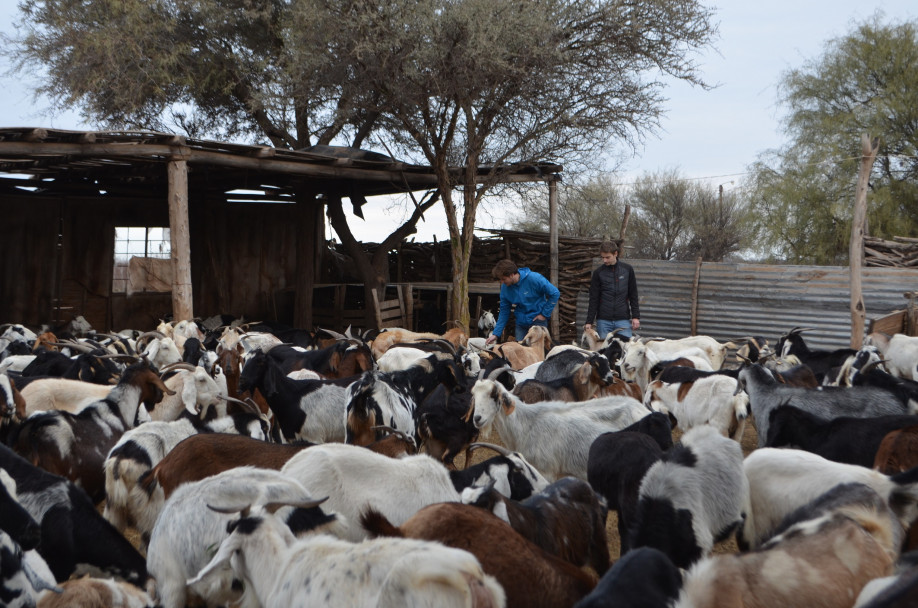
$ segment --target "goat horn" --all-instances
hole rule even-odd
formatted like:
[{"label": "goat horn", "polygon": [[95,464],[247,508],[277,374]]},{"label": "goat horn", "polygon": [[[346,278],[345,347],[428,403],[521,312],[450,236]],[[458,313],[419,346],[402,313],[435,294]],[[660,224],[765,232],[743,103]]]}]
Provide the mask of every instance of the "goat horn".
[{"label": "goat horn", "polygon": [[229,402],[236,403],[242,406],[251,413],[263,419],[267,420],[263,415],[261,411],[255,403],[250,400],[243,401],[233,397],[228,396],[218,395],[218,398],[224,401]]},{"label": "goat horn", "polygon": [[91,353],[96,349],[80,342],[73,340],[69,340],[64,342],[51,342],[50,344],[61,348],[66,347],[86,353]]},{"label": "goat horn", "polygon": [[167,373],[178,369],[190,371],[195,371],[196,366],[190,364],[186,362],[176,362],[163,366],[159,376],[161,376]]},{"label": "goat horn", "polygon": [[101,355],[98,356],[99,359],[106,359],[120,361],[120,360],[136,362],[141,360],[141,358],[135,355],[124,354],[120,353],[111,354]]},{"label": "goat horn", "polygon": [[351,338],[343,334],[328,329],[322,328],[317,328],[316,333],[322,332],[338,340],[343,341],[347,341]]},{"label": "goat horn", "polygon": [[813,331],[815,328],[796,327],[789,331],[788,335],[805,332],[808,331]]},{"label": "goat horn", "polygon": [[473,451],[478,448],[481,447],[489,448],[493,450],[506,457],[512,456],[513,452],[502,446],[490,443],[482,442],[476,442],[468,445],[468,451]]}]

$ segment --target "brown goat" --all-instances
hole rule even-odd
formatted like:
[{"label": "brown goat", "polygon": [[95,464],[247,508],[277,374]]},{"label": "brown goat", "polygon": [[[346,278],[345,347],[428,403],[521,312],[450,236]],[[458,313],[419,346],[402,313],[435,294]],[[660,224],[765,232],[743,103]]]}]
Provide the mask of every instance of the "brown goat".
[{"label": "brown goat", "polygon": [[638,383],[633,381],[628,381],[621,379],[616,374],[616,379],[614,383],[601,388],[594,397],[598,398],[612,396],[622,396],[631,397],[643,402],[643,393]]},{"label": "brown goat", "polygon": [[121,607],[125,608],[144,607],[155,605],[147,593],[130,583],[108,579],[91,578],[87,576],[83,578],[70,580],[63,582],[59,585],[63,591],[59,593],[43,593],[37,604],[37,608],[110,608]]},{"label": "brown goat", "polygon": [[427,332],[420,333],[400,328],[390,328],[380,333],[371,343],[372,356],[377,359],[393,345],[399,343],[410,343],[425,340],[442,339],[448,341],[456,348],[467,346],[468,340],[468,332],[462,328],[457,327],[448,330],[441,335]]},{"label": "brown goat", "polygon": [[[882,440],[875,456],[873,468],[886,475],[893,475],[918,466],[918,424],[890,432]],[[918,549],[918,522],[914,522],[908,529],[903,552]]]},{"label": "brown goat", "polygon": [[585,401],[594,397],[604,385],[595,368],[587,361],[574,372],[573,376],[549,382],[543,382],[533,379],[528,379],[515,386],[512,392],[526,403],[535,403],[545,401],[564,401],[568,402]]},{"label": "brown goat", "polygon": [[507,342],[496,346],[493,350],[509,361],[512,369],[520,370],[530,365],[544,360],[547,352],[552,349],[552,341],[547,328],[542,326],[532,326],[521,342]]},{"label": "brown goat", "polygon": [[362,525],[373,535],[411,538],[434,541],[470,552],[479,560],[485,573],[495,576],[507,595],[507,608],[558,608],[572,606],[595,587],[596,577],[583,570],[546,552],[516,532],[505,522],[483,509],[459,503],[437,503],[423,508],[399,527],[394,527],[383,515],[370,508],[361,518]]}]

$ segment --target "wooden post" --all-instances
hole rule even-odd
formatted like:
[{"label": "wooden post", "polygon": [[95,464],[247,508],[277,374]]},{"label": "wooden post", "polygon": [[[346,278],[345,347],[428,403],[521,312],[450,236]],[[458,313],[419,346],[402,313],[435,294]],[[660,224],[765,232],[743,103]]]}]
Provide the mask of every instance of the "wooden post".
[{"label": "wooden post", "polygon": [[861,270],[864,264],[864,244],[868,184],[871,171],[878,151],[879,139],[875,137],[871,139],[868,134],[863,134],[861,139],[862,147],[862,155],[858,177],[849,246],[851,333],[850,347],[854,349],[859,349],[863,343],[866,313],[862,291]]},{"label": "wooden post", "polygon": [[631,206],[626,204],[623,215],[619,237],[619,242],[620,248],[622,247],[626,237],[627,228],[630,217],[631,210]]},{"label": "wooden post", "polygon": [[[557,188],[558,179],[552,179],[549,182],[549,230],[550,252],[550,281],[556,288],[559,284],[559,257],[558,234],[558,186]],[[560,307],[560,300],[555,310],[551,317],[550,326],[550,333],[555,339],[559,339]]]},{"label": "wooden post", "polygon": [[700,255],[696,260],[696,266],[693,284],[692,293],[691,318],[690,325],[690,332],[692,336],[697,335],[697,321],[698,299],[698,295],[700,279],[700,275],[702,264],[702,258]]},{"label": "wooden post", "polygon": [[375,315],[376,328],[381,330],[383,327],[381,313],[379,296],[376,288],[371,288],[370,291],[372,298],[372,302],[374,317]]},{"label": "wooden post", "polygon": [[167,164],[171,251],[173,273],[172,292],[173,321],[189,320],[193,318],[193,298],[190,253],[190,235],[188,209],[188,165],[184,154],[180,152],[170,158]]},{"label": "wooden post", "polygon": [[[317,274],[316,269],[317,253],[319,244],[324,245],[324,205],[316,199],[315,194],[303,188],[298,188],[296,192],[296,207],[295,211],[297,227],[295,262],[295,288],[293,322],[296,328],[311,328],[313,324],[313,292]],[[321,234],[321,239],[317,238]]]},{"label": "wooden post", "polygon": [[406,298],[406,328],[411,331],[414,331],[414,304],[413,285],[410,283],[405,286]]}]

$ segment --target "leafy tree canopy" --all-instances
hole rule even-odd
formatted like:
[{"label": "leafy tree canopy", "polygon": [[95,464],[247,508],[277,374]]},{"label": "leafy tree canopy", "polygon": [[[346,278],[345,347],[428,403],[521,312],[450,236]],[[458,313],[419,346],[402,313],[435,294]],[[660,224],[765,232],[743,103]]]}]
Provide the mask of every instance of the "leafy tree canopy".
[{"label": "leafy tree canopy", "polygon": [[799,263],[846,264],[862,133],[880,137],[880,150],[873,169],[868,196],[868,234],[882,237],[918,235],[918,22],[884,23],[879,13],[844,36],[828,42],[822,55],[783,75],[780,85],[781,101],[790,109],[784,125],[791,140],[785,148],[764,154],[753,167],[751,194],[765,237],[763,251],[776,259]]}]

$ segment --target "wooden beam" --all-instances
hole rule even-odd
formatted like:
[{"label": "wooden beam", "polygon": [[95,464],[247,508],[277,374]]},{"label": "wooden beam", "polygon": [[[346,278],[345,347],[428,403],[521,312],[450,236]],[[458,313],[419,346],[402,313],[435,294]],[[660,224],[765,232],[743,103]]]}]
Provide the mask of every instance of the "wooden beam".
[{"label": "wooden beam", "polygon": [[697,335],[698,296],[700,279],[700,275],[703,257],[699,256],[696,259],[696,265],[692,291],[690,330],[690,335],[693,336]]},{"label": "wooden beam", "polygon": [[857,184],[849,246],[850,292],[851,327],[851,337],[850,342],[851,348],[860,349],[863,343],[866,313],[862,291],[861,271],[864,264],[864,243],[867,201],[867,191],[870,174],[878,151],[879,141],[878,137],[870,138],[868,134],[863,134],[861,139],[862,145],[862,154]]},{"label": "wooden beam", "polygon": [[324,206],[316,201],[315,194],[302,187],[297,193],[296,214],[297,221],[295,264],[296,271],[294,305],[294,325],[298,328],[311,329],[313,325],[313,291],[317,276],[315,259],[316,255],[316,235],[322,226]]},{"label": "wooden beam", "polygon": [[173,321],[190,320],[194,318],[190,250],[190,235],[188,211],[188,165],[182,154],[171,155],[167,164],[169,215],[170,220],[171,256],[173,271],[172,297]]}]

